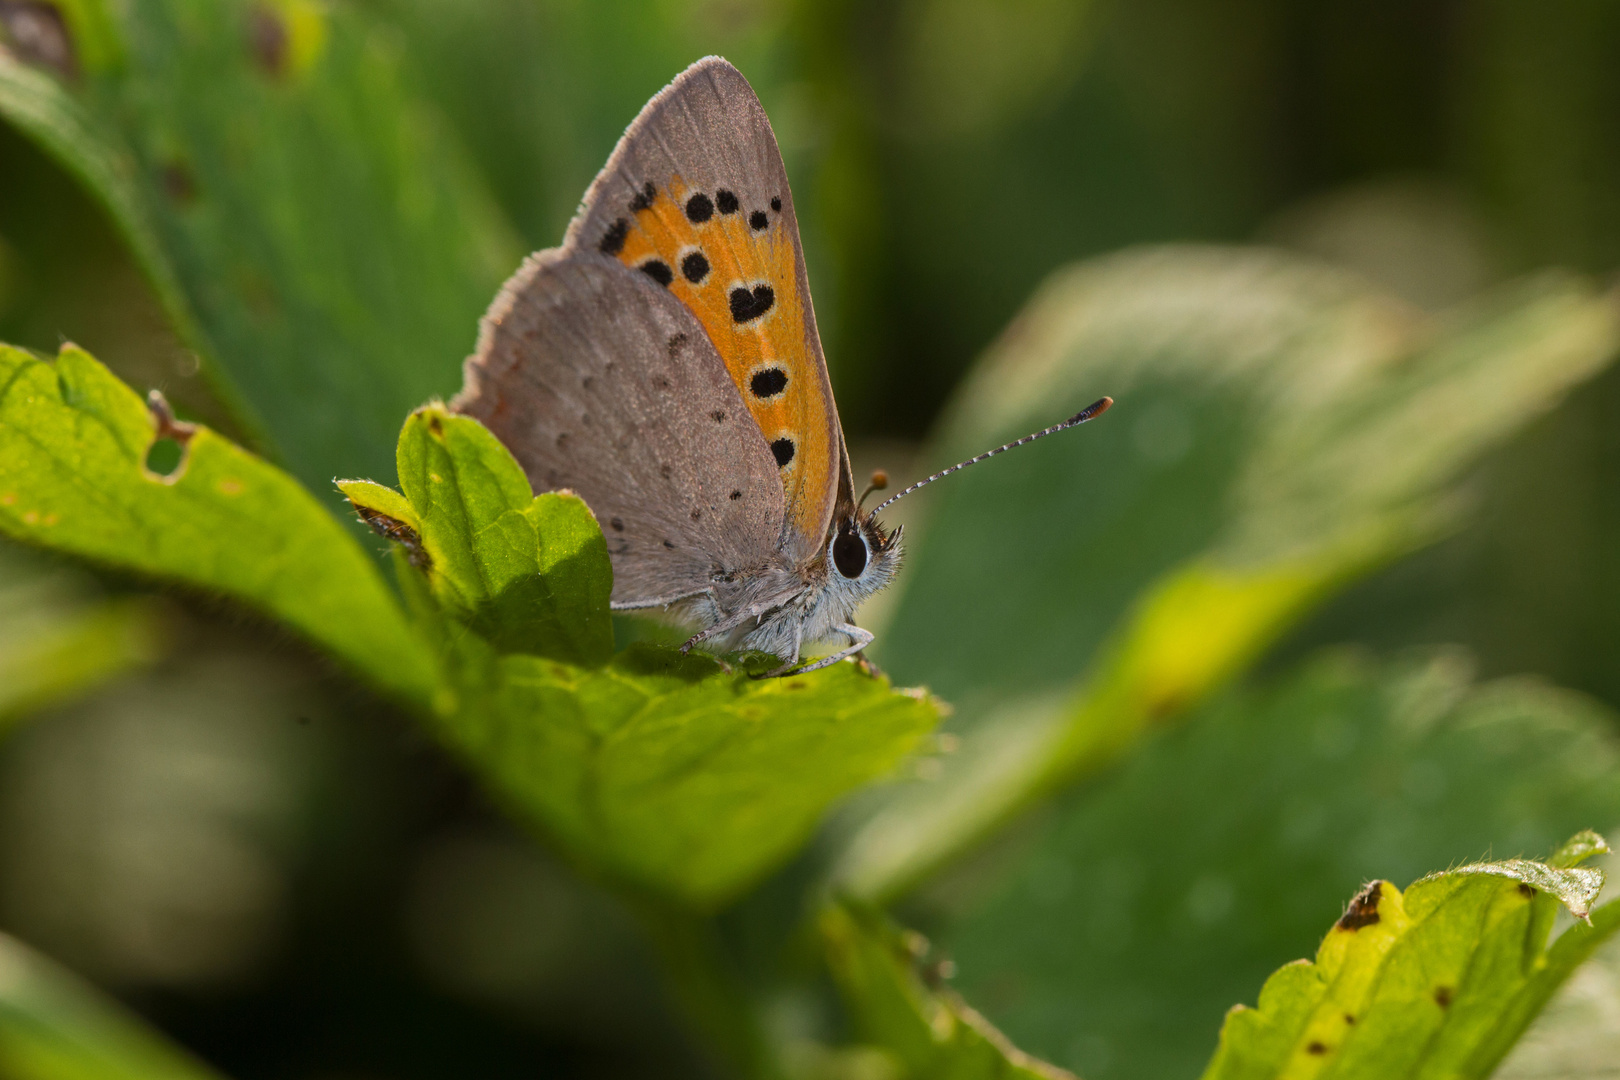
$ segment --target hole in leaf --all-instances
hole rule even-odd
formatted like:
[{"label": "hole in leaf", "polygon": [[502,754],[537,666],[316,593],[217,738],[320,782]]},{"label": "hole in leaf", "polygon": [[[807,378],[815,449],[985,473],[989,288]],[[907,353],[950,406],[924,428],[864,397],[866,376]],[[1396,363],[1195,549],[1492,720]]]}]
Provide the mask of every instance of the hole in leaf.
[{"label": "hole in leaf", "polygon": [[185,448],[176,439],[165,437],[155,440],[149,449],[145,463],[146,470],[155,478],[170,482],[178,479],[183,468],[185,456]]}]

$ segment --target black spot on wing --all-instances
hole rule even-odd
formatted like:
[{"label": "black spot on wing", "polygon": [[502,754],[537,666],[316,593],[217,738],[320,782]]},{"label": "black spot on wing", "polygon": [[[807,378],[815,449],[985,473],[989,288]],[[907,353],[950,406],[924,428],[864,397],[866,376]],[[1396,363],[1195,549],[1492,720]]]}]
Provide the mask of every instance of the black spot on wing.
[{"label": "black spot on wing", "polygon": [[656,186],[649,180],[643,186],[641,190],[629,203],[629,208],[633,214],[650,208],[656,198]]},{"label": "black spot on wing", "polygon": [[687,201],[685,207],[685,213],[691,223],[700,224],[709,220],[714,215],[714,205],[707,195],[702,193],[698,193],[691,196]]},{"label": "black spot on wing", "polygon": [[782,207],[781,199],[778,197],[773,197],[770,201],[770,207],[773,212],[780,212]]},{"label": "black spot on wing", "polygon": [[700,283],[708,274],[710,270],[710,265],[706,257],[700,252],[694,251],[684,256],[681,262],[681,271],[688,281],[694,284]]},{"label": "black spot on wing", "polygon": [[675,359],[682,348],[686,345],[688,338],[684,332],[679,332],[669,338],[666,347],[667,353],[670,359]]},{"label": "black spot on wing", "polygon": [[599,249],[604,255],[615,256],[622,250],[628,235],[629,222],[625,218],[620,218],[607,230],[599,244]]},{"label": "black spot on wing", "polygon": [[741,499],[743,493],[739,490],[735,490],[730,493],[729,498],[733,501],[737,501]]},{"label": "black spot on wing", "polygon": [[780,469],[785,467],[793,460],[795,453],[795,445],[793,439],[786,437],[781,437],[771,442],[771,449]]},{"label": "black spot on wing", "polygon": [[710,415],[713,420],[718,423],[724,423],[727,414],[722,410],[714,410]]},{"label": "black spot on wing", "polygon": [[642,263],[639,269],[648,276],[664,287],[668,287],[673,282],[673,273],[669,265],[661,260],[655,258]]},{"label": "black spot on wing", "polygon": [[763,230],[768,227],[769,222],[768,215],[762,211],[754,211],[750,216],[749,221],[751,228],[757,231]]},{"label": "black spot on wing", "polygon": [[751,291],[745,287],[734,288],[729,295],[730,310],[735,323],[745,323],[761,317],[771,309],[774,303],[774,291],[771,286],[762,284],[754,287]]},{"label": "black spot on wing", "polygon": [[750,381],[749,387],[753,395],[759,398],[769,398],[782,392],[788,384],[788,374],[781,368],[769,367],[754,374]]},{"label": "black spot on wing", "polygon": [[614,531],[623,532],[625,527],[622,518],[616,517],[610,518],[610,526]]},{"label": "black spot on wing", "polygon": [[737,212],[740,207],[740,202],[734,193],[726,189],[721,189],[716,192],[715,200],[716,206],[721,214],[729,214]]}]

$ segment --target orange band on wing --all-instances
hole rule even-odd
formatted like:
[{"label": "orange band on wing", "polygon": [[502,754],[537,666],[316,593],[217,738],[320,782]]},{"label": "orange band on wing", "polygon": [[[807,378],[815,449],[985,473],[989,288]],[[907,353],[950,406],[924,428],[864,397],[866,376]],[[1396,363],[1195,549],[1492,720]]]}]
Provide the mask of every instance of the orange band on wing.
[{"label": "orange band on wing", "polygon": [[797,285],[795,252],[782,224],[780,199],[761,207],[744,206],[727,190],[691,192],[677,175],[660,188],[650,183],[602,249],[663,284],[696,315],[711,339],[779,464],[788,516],[803,534],[816,535],[823,528],[818,501],[803,494],[821,492],[831,483],[828,411],[813,351],[806,339],[803,303]]}]

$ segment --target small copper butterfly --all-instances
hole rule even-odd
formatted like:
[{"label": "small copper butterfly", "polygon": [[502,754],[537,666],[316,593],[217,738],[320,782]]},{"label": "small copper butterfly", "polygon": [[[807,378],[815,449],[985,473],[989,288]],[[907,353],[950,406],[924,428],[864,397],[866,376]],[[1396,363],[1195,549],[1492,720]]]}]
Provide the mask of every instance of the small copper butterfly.
[{"label": "small copper butterfly", "polygon": [[[788,178],[766,113],[743,75],[722,58],[694,63],[642,109],[593,183],[561,246],[532,255],[506,284],[486,314],[454,408],[481,421],[513,452],[536,491],[570,488],[584,498],[602,527],[614,569],[612,604],[616,610],[658,609],[698,630],[683,648],[756,649],[782,658],[774,676],[815,670],[860,652],[874,637],[852,621],[858,605],[893,579],[901,558],[901,530],[887,530],[861,508],[816,326]],[[953,467],[894,496],[1034,438],[1083,423],[1112,404],[1106,397],[1070,420]],[[803,647],[840,637],[848,647],[799,667]]]}]

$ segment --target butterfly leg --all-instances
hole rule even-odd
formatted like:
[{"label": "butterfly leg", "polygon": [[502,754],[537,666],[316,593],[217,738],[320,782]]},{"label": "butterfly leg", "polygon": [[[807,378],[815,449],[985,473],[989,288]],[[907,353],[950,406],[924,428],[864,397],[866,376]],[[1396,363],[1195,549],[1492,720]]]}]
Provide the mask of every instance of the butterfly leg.
[{"label": "butterfly leg", "polygon": [[870,631],[848,623],[838,625],[835,630],[847,636],[852,642],[847,648],[808,664],[796,667],[784,665],[785,670],[773,671],[762,677],[780,677],[808,673],[828,667],[860,652],[876,638]]},{"label": "butterfly leg", "polygon": [[731,631],[751,620],[781,606],[783,602],[784,596],[771,596],[755,603],[696,633],[679,648],[682,653],[686,653],[699,644],[708,639]]}]

